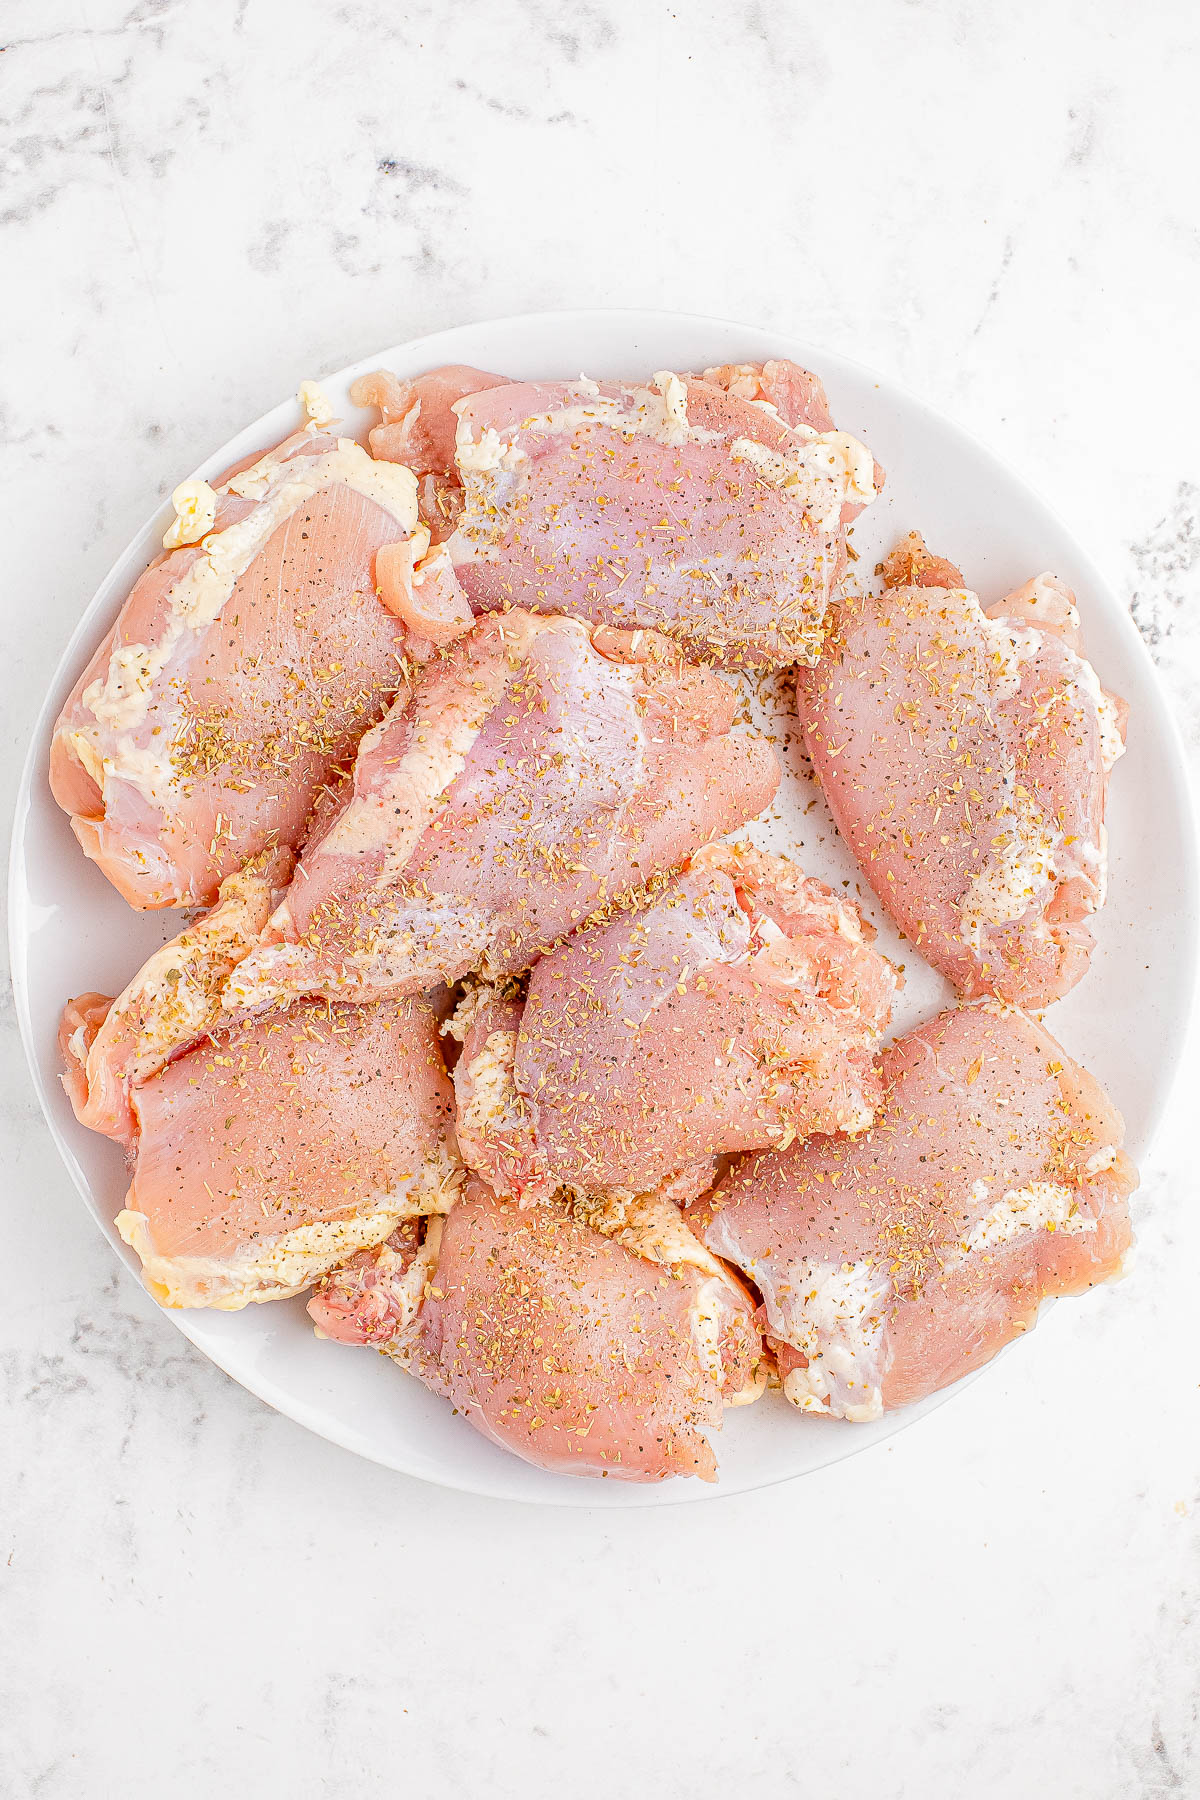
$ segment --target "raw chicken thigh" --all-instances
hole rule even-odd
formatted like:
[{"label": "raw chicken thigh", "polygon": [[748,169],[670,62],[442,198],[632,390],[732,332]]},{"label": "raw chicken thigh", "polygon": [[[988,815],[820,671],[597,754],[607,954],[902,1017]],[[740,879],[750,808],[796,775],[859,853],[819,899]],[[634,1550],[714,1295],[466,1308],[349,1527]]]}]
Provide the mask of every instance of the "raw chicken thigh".
[{"label": "raw chicken thigh", "polygon": [[881,1094],[873,1054],[890,1016],[896,981],[892,966],[870,948],[857,911],[787,861],[749,849],[713,845],[637,910],[584,928],[533,966],[524,1002],[505,988],[472,991],[456,1017],[465,1044],[454,1073],[461,1153],[496,1190],[525,1198],[549,1195],[561,1184],[587,1195],[618,1188],[637,1195],[692,1170],[700,1191],[712,1181],[714,1156],[838,1130],[861,1131],[871,1123]]},{"label": "raw chicken thigh", "polygon": [[277,851],[265,854],[222,883],[216,906],[150,956],[116,1000],[90,992],[69,1002],[61,1019],[59,1039],[65,1070],[63,1081],[78,1120],[88,1127],[130,1147],[137,1134],[137,1122],[131,1098],[133,1088],[159,1072],[174,1055],[223,1022],[222,988],[233,969],[257,942],[292,868],[291,852]]},{"label": "raw chicken thigh", "polygon": [[847,597],[841,604],[820,664],[798,674],[798,706],[808,749],[835,819],[883,904],[920,953],[967,998],[988,994],[1039,1009],[1074,986],[1087,967],[1094,940],[1085,920],[1104,902],[1106,862],[1105,801],[1109,770],[1123,751],[1124,704],[1106,693],[1080,652],[1079,617],[1071,593],[1051,575],[1040,575],[986,613],[953,566],[929,555],[915,536],[888,559],[882,595]]},{"label": "raw chicken thigh", "polygon": [[422,1244],[410,1229],[334,1274],[308,1305],[319,1332],[347,1343],[374,1344],[445,1396],[485,1437],[543,1469],[650,1483],[683,1474],[715,1480],[716,1458],[704,1430],[720,1425],[724,1406],[757,1397],[760,1344],[748,1298],[680,1222],[667,1259],[654,1262],[551,1205],[519,1208],[470,1179],[464,1199],[442,1220],[430,1220]]},{"label": "raw chicken thigh", "polygon": [[[110,1070],[105,1093],[121,1092],[128,1111],[132,1181],[116,1227],[140,1258],[147,1287],[163,1306],[238,1309],[248,1303],[290,1297],[364,1247],[380,1244],[408,1217],[447,1210],[460,1190],[461,1168],[454,1145],[451,1090],[440,1052],[437,1019],[427,1002],[417,999],[345,1007],[307,999],[267,1018],[217,1026],[141,1079],[122,1081]],[[106,1001],[92,994],[70,1004],[66,1018],[68,1091],[83,1122],[90,1122],[89,1050],[105,1030]]]},{"label": "raw chicken thigh", "polygon": [[1131,1240],[1127,1201],[1138,1176],[1121,1149],[1124,1122],[1098,1085],[1029,1017],[989,1001],[943,1014],[888,1048],[881,1061],[886,1101],[873,1131],[857,1139],[823,1138],[743,1158],[689,1217],[712,1252],[740,1269],[762,1294],[764,1327],[789,1399],[803,1410],[861,1422],[926,1396],[979,1367],[1015,1336],[1034,1324],[1043,1298],[1082,1291],[1119,1273]]},{"label": "raw chicken thigh", "polygon": [[706,842],[757,814],[774,796],[780,772],[766,740],[752,733],[730,735],[736,695],[718,675],[685,665],[673,644],[650,633],[591,631],[579,621],[515,611],[486,619],[434,661],[361,744],[346,804],[310,847],[262,942],[230,976],[226,996],[230,1008],[269,1006],[300,992],[354,998],[425,990],[479,968],[494,977],[521,969],[596,909],[617,902]]},{"label": "raw chicken thigh", "polygon": [[[131,904],[144,908],[211,902],[222,879],[265,848],[297,845],[315,798],[398,690],[406,654],[423,648],[417,633],[376,597],[376,554],[402,543],[419,582],[430,533],[418,524],[416,480],[406,468],[372,459],[359,445],[311,425],[217,483],[187,482],[175,491],[176,518],[164,541],[166,551],[136,583],[112,631],[80,678],[54,729],[50,783],[84,849]],[[441,575],[440,590],[466,610],[456,586]]]},{"label": "raw chicken thigh", "polygon": [[[456,418],[455,469],[465,503],[446,544],[462,586],[476,610],[516,606],[567,613],[597,623],[653,627],[675,634],[702,656],[733,666],[813,661],[820,648],[828,600],[845,564],[845,523],[872,499],[882,478],[869,451],[833,426],[819,381],[794,365],[779,362],[709,370],[702,376],[658,373],[648,385],[593,381],[506,383],[470,370],[442,369],[389,393],[383,375],[360,387],[392,419],[424,383],[418,418],[378,428],[381,453],[416,456],[422,465],[444,467],[449,412]],[[446,519],[457,509],[442,489]]]}]

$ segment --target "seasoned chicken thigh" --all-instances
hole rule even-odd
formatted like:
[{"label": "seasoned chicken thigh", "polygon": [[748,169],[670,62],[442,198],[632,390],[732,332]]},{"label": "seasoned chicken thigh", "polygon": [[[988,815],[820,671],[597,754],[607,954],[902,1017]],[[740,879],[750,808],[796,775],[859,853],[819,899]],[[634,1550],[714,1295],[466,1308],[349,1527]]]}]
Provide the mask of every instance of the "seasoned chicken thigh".
[{"label": "seasoned chicken thigh", "polygon": [[321,1335],[384,1350],[452,1403],[482,1435],[539,1467],[560,1473],[649,1482],[687,1474],[715,1480],[716,1460],[705,1431],[720,1425],[724,1406],[756,1397],[760,1345],[748,1299],[684,1226],[668,1260],[652,1261],[551,1205],[518,1208],[471,1179],[464,1198],[444,1220],[431,1220],[422,1244],[410,1230],[332,1275],[308,1306]]},{"label": "seasoned chicken thigh", "polygon": [[[470,370],[442,369],[393,391],[381,375],[361,390],[383,408],[388,454],[415,454],[430,469],[444,464],[448,412],[456,417],[455,470],[465,504],[446,543],[460,582],[476,610],[516,606],[566,613],[596,623],[653,627],[676,635],[701,655],[734,666],[813,661],[820,647],[827,603],[845,562],[844,524],[873,497],[882,476],[865,447],[833,426],[819,381],[789,363],[711,369],[702,376],[659,373],[646,385],[593,381],[504,383]],[[419,387],[423,392],[413,429],[394,420]],[[442,485],[440,505],[449,519],[458,507]]]},{"label": "seasoned chicken thigh", "polygon": [[736,695],[718,675],[686,665],[673,645],[654,634],[591,630],[578,621],[516,611],[486,619],[432,663],[361,744],[344,806],[303,855],[297,874],[257,948],[231,974],[225,995],[230,1008],[270,1006],[298,992],[350,997],[421,991],[479,968],[494,977],[520,970],[599,907],[619,901],[711,839],[759,812],[774,795],[780,772],[766,740],[752,733],[731,735]]},{"label": "seasoned chicken thigh", "polygon": [[457,1015],[464,1043],[454,1074],[462,1155],[495,1189],[528,1198],[565,1186],[592,1196],[617,1188],[637,1195],[689,1171],[703,1188],[712,1180],[713,1157],[823,1132],[865,1130],[881,1095],[872,1057],[889,1018],[897,979],[891,966],[871,949],[857,911],[787,861],[749,849],[715,845],[696,853],[686,872],[662,885],[645,906],[584,928],[534,965],[523,1001],[504,989],[473,991]]},{"label": "seasoned chicken thigh", "polygon": [[239,961],[254,947],[292,870],[291,852],[277,851],[265,854],[222,883],[216,905],[149,957],[116,999],[91,992],[69,1001],[60,1024],[59,1042],[64,1064],[63,1082],[79,1122],[128,1146],[136,1138],[137,1124],[131,1098],[133,1088],[159,1072],[172,1057],[224,1021],[222,995],[226,980]]},{"label": "seasoned chicken thigh", "polygon": [[1027,1016],[989,1001],[943,1014],[892,1045],[882,1056],[885,1103],[874,1130],[858,1138],[822,1138],[742,1158],[689,1217],[712,1252],[740,1269],[762,1294],[764,1326],[788,1397],[800,1409],[861,1422],[926,1396],[984,1364],[1007,1342],[1033,1325],[1045,1297],[1079,1293],[1119,1273],[1131,1240],[1127,1200],[1138,1179],[1122,1149],[1123,1121],[1097,1083]]},{"label": "seasoned chicken thigh", "polygon": [[[141,577],[63,709],[54,731],[50,783],[84,849],[131,904],[147,908],[211,902],[221,881],[265,848],[297,846],[316,797],[399,687],[406,657],[422,647],[421,632],[383,605],[376,593],[375,558],[400,543],[419,582],[430,533],[418,523],[416,480],[406,468],[372,459],[358,444],[311,425],[214,485],[190,481],[175,491],[176,519],[164,541],[165,553]],[[436,585],[439,601],[465,605],[444,573]],[[424,613],[434,606],[434,587],[426,591]]]},{"label": "seasoned chicken thigh", "polygon": [[1103,903],[1106,871],[1105,800],[1109,771],[1124,749],[1124,706],[1105,691],[1080,652],[1079,617],[1070,592],[1052,576],[1042,575],[986,612],[952,567],[912,538],[887,560],[883,594],[845,598],[819,665],[798,673],[798,706],[807,746],[835,820],[879,898],[918,951],[966,997],[990,994],[1026,1007],[1042,1007],[1074,986],[1087,967],[1094,940],[1085,920]]},{"label": "seasoned chicken thigh", "polygon": [[100,1095],[90,1093],[88,1052],[105,1030],[106,1001],[94,994],[68,1008],[67,1089],[83,1122],[105,1094],[119,1092],[128,1111],[127,1143],[132,1163],[131,1185],[116,1226],[140,1258],[147,1288],[164,1306],[239,1309],[248,1303],[290,1297],[365,1246],[382,1243],[406,1217],[447,1210],[459,1192],[461,1169],[452,1137],[452,1095],[440,1050],[436,1017],[424,1000],[385,1001],[357,1007],[304,999],[268,1018],[217,1025],[140,1079],[115,1080],[111,1069]]}]

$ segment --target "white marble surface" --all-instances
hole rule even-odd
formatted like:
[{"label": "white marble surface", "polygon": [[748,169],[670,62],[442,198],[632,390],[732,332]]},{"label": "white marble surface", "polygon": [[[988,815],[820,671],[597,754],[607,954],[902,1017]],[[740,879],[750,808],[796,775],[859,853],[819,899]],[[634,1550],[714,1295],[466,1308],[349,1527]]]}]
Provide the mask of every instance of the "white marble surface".
[{"label": "white marble surface", "polygon": [[[0,11],[0,447],[4,517],[3,757],[9,791],[37,701],[80,606],[154,500],[213,446],[311,374],[443,323],[536,307],[661,304],[774,323],[888,370],[1006,453],[1056,505],[1133,606],[1200,758],[1200,466],[1196,457],[1200,19],[1191,0],[870,1],[822,9],[791,0],[339,0],[6,0]],[[0,1320],[0,1789],[10,1799],[262,1796],[794,1795],[879,1800],[1200,1794],[1200,1360],[1195,1322],[1200,1229],[1190,1131],[1200,1059],[1193,1055],[1139,1199],[1140,1261],[1125,1286],[1055,1312],[1033,1339],[954,1404],[879,1451],[787,1488],[698,1508],[618,1515],[526,1510],[444,1494],[357,1462],[269,1412],[204,1362],[163,1320],[84,1220],[35,1109],[8,1009],[0,1106],[8,1298]]]}]

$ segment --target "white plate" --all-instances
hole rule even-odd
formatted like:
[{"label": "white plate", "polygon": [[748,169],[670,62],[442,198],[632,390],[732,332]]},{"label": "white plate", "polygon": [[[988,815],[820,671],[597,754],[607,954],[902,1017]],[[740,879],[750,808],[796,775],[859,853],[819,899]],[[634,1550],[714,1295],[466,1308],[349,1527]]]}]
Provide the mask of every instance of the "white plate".
[{"label": "white plate", "polygon": [[[357,375],[383,365],[404,377],[444,362],[466,362],[522,378],[647,376],[651,372],[786,355],[817,372],[826,383],[836,423],[866,440],[889,473],[885,492],[854,530],[860,570],[868,573],[897,536],[915,527],[990,602],[1045,567],[1064,577],[1079,595],[1089,652],[1104,682],[1131,702],[1128,754],[1115,770],[1110,801],[1111,886],[1090,974],[1047,1018],[1051,1029],[1106,1085],[1125,1115],[1132,1155],[1143,1154],[1167,1095],[1186,1028],[1194,981],[1197,876],[1191,811],[1179,742],[1144,646],[1125,611],[1060,523],[1022,482],[988,451],[912,397],[856,365],[775,333],[690,315],[602,311],[528,316],[457,328],[378,353],[323,382],[349,432],[370,422],[348,402],[348,386]],[[228,1373],[268,1403],[326,1438],[390,1467],[455,1488],[501,1497],[580,1505],[658,1504],[743,1491],[799,1475],[886,1438],[941,1402],[945,1393],[868,1427],[799,1417],[775,1396],[731,1414],[718,1440],[721,1487],[681,1480],[654,1487],[545,1475],[488,1444],[440,1400],[377,1356],[316,1341],[299,1300],[229,1314],[173,1312],[164,1316]],[[117,992],[148,950],[178,929],[178,916],[133,914],[83,855],[47,788],[46,761],[52,723],[88,655],[110,625],[136,576],[158,549],[170,512],[157,512],[101,585],[63,657],[35,732],[18,799],[11,876],[11,929],[16,1002],[25,1046],[51,1132],[90,1212],[125,1263],[137,1266],[110,1223],[124,1194],[123,1159],[113,1144],[77,1126],[58,1081],[57,1018],[65,997],[88,988]],[[907,965],[908,979],[894,1025],[901,1032],[943,1005],[949,989],[894,936],[838,839],[819,797],[791,770],[775,818],[754,832],[763,844],[790,850],[808,870],[860,894],[881,929],[881,948]],[[297,427],[300,409],[289,400],[230,440],[196,472],[208,477]]]}]

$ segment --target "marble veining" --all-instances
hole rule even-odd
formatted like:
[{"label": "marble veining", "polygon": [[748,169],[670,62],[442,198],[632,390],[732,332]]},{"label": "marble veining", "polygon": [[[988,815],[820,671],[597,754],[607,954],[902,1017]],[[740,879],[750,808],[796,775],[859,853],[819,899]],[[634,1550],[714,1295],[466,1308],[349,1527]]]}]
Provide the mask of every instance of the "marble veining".
[{"label": "marble veining", "polygon": [[[1016,0],[1004,9],[915,0],[812,9],[796,0],[206,0],[9,0],[0,11],[0,477],[5,520],[1,750],[10,794],[38,700],[82,604],[153,503],[215,445],[309,376],[442,324],[533,308],[603,304],[690,308],[787,328],[895,375],[1002,451],[1064,516],[1130,605],[1200,764],[1200,496],[1196,462],[1200,19],[1186,0]],[[86,1221],[37,1115],[6,993],[0,1005],[0,1132],[7,1301],[0,1327],[0,1793],[7,1797],[393,1796],[836,1795],[839,1800],[1121,1800],[1200,1793],[1200,1398],[1194,1324],[1200,1224],[1189,1123],[1200,1058],[1193,1050],[1137,1203],[1140,1251],[1128,1282],[1056,1314],[969,1395],[881,1449],[793,1486],[700,1508],[619,1515],[525,1510],[443,1493],[359,1462],[272,1414],[174,1334]]]}]

